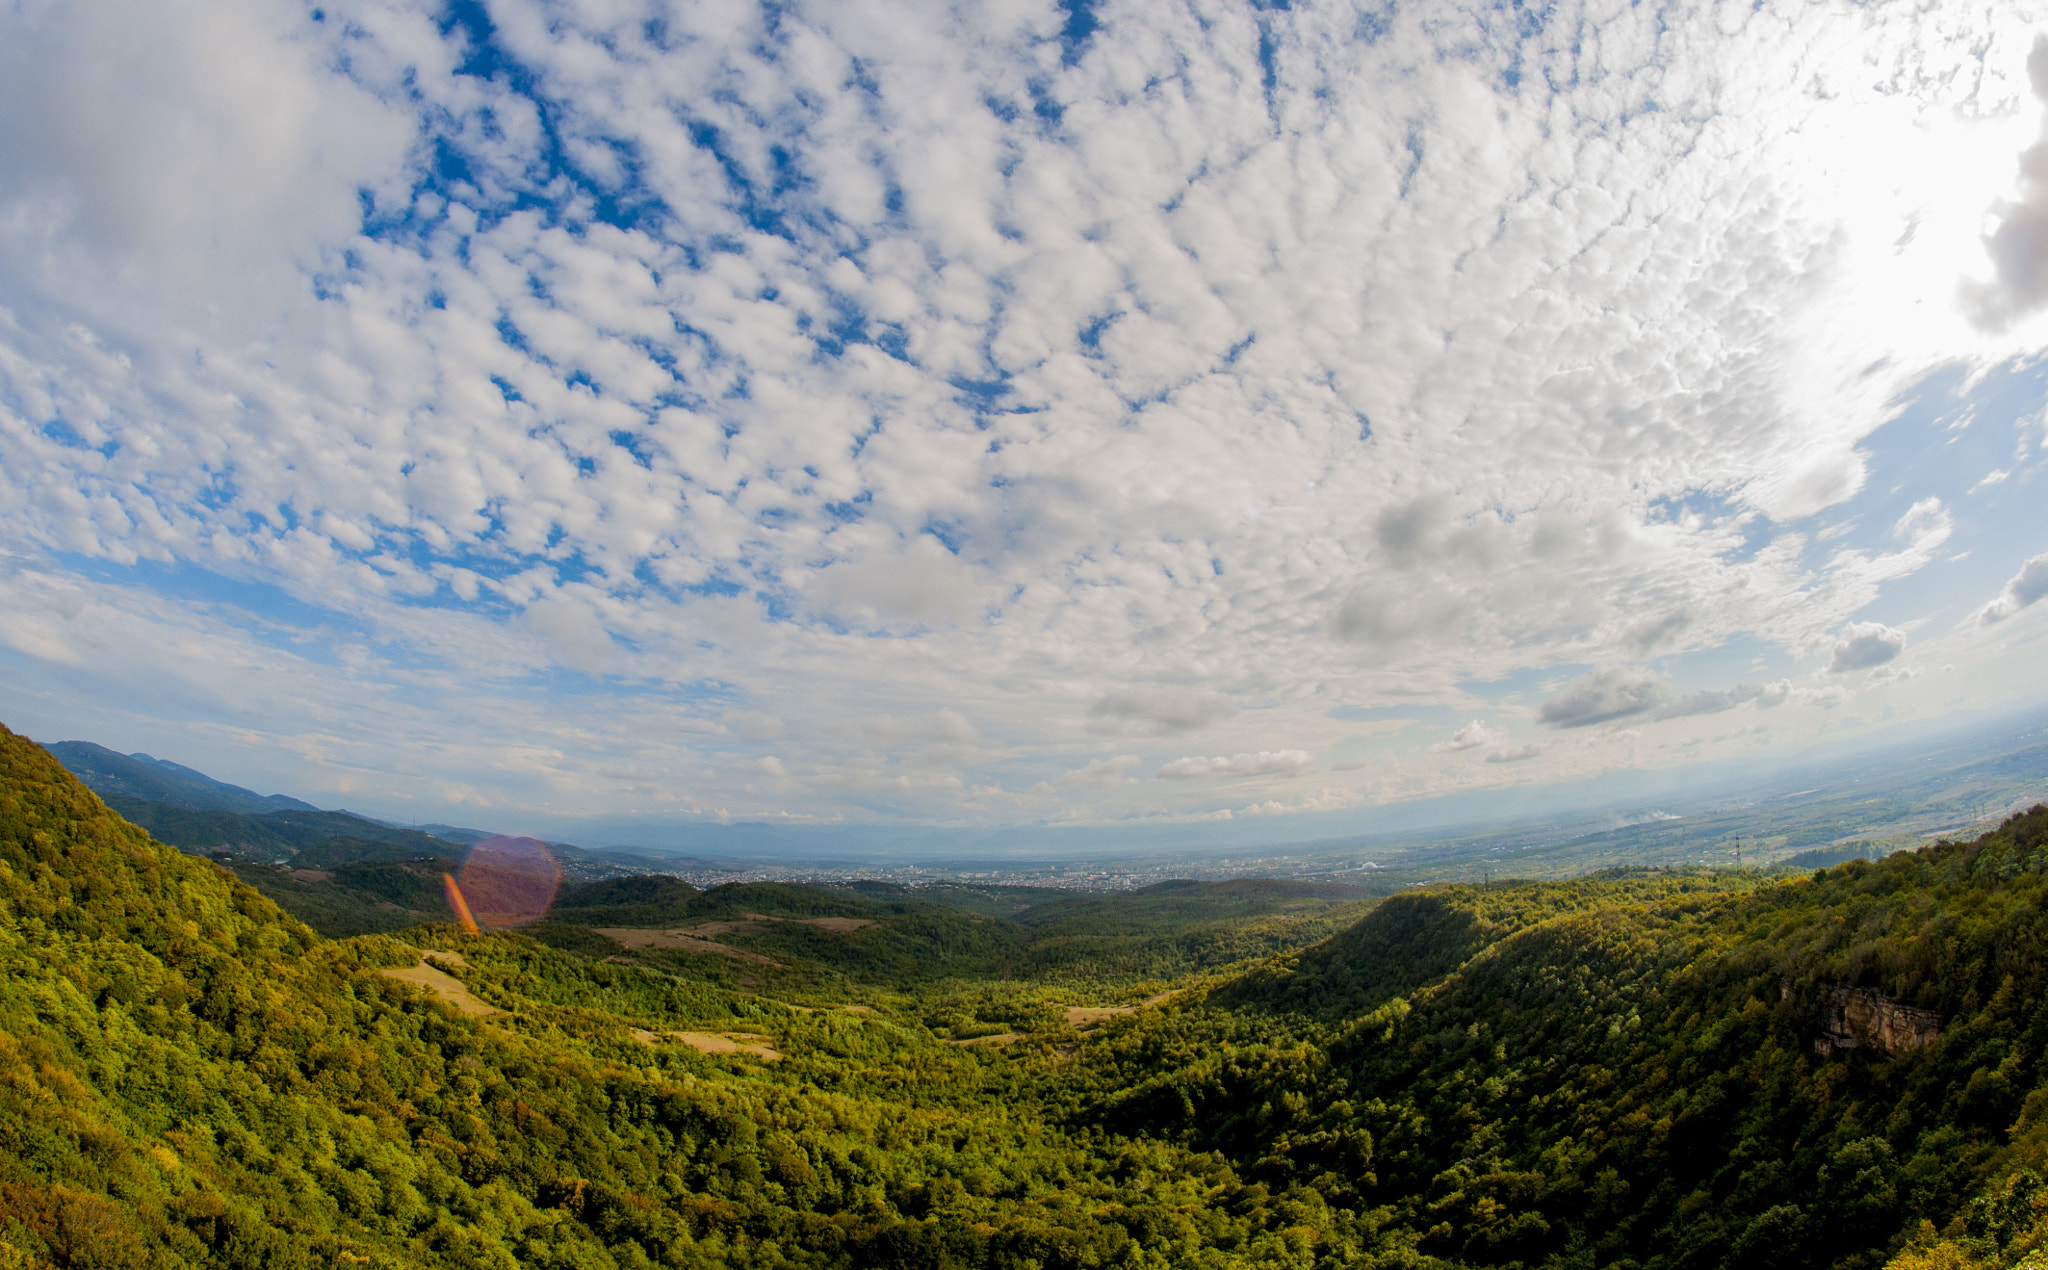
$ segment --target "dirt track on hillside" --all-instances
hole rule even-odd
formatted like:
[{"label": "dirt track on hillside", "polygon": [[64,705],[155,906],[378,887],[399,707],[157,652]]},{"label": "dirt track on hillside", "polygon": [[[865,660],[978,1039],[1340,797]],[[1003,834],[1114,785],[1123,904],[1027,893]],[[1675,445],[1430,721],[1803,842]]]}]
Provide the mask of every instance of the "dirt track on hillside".
[{"label": "dirt track on hillside", "polygon": [[1065,1023],[1070,1027],[1080,1031],[1096,1026],[1111,1017],[1133,1014],[1136,1010],[1165,1003],[1179,994],[1181,990],[1171,990],[1146,998],[1135,1005],[1126,1005],[1110,1007],[1093,1007],[1071,1006],[1064,1010]]},{"label": "dirt track on hillside", "polygon": [[770,966],[783,964],[762,954],[717,942],[717,936],[761,933],[773,924],[782,923],[807,925],[834,934],[844,934],[878,925],[873,919],[842,917],[823,917],[800,919],[773,917],[756,913],[743,913],[739,919],[705,921],[692,926],[663,929],[633,928],[595,928],[597,932],[628,948],[656,948],[719,956]]},{"label": "dirt track on hillside", "polygon": [[718,1054],[743,1054],[758,1058],[765,1062],[777,1061],[784,1057],[781,1053],[764,1043],[764,1038],[748,1034],[733,1033],[723,1034],[680,1031],[658,1032],[642,1029],[633,1029],[632,1033],[638,1040],[651,1045],[666,1042],[680,1043],[705,1053]]},{"label": "dirt track on hillside", "polygon": [[436,998],[451,1003],[463,1014],[475,1016],[490,1016],[505,1012],[476,997],[462,982],[430,963],[428,958],[460,966],[467,965],[460,953],[435,952],[425,955],[419,963],[411,967],[389,968],[379,971],[382,975],[427,989]]},{"label": "dirt track on hillside", "polygon": [[628,928],[596,928],[598,933],[628,948],[657,948],[720,956],[763,965],[777,966],[781,964],[763,955],[716,942],[693,931]]}]

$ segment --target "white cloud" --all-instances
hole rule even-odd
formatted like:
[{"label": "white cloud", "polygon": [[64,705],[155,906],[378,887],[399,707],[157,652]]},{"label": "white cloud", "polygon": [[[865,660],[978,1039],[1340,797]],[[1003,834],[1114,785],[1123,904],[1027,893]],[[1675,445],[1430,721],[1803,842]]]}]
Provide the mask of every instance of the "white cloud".
[{"label": "white cloud", "polygon": [[1892,661],[1904,652],[1907,641],[1904,632],[1877,622],[1860,622],[1848,625],[1834,648],[1828,669],[1830,673],[1840,674],[1880,666]]},{"label": "white cloud", "polygon": [[[161,3],[77,6],[28,0],[0,21],[0,111],[11,123],[0,135],[0,206],[9,225],[0,242],[14,287],[74,283],[61,270],[97,274],[102,294],[70,297],[90,313],[107,288],[145,277],[152,288],[190,289],[216,299],[222,291],[272,303],[321,248],[344,244],[360,230],[362,192],[394,177],[415,136],[414,120],[330,69],[342,46],[339,26],[307,21],[304,9],[249,0],[165,0]],[[57,252],[39,265],[15,253],[33,241]]]},{"label": "white cloud", "polygon": [[1503,739],[1502,735],[1487,728],[1483,722],[1475,719],[1470,721],[1458,729],[1449,740],[1434,745],[1430,748],[1436,752],[1454,752],[1497,744]]},{"label": "white cloud", "polygon": [[956,710],[946,708],[940,710],[937,715],[936,740],[957,745],[975,745],[981,742],[981,734],[966,717]]},{"label": "white cloud", "polygon": [[1724,712],[1753,702],[1760,709],[1772,708],[1792,698],[1794,690],[1790,682],[1782,680],[1768,685],[1738,684],[1729,689],[1703,690],[1675,698],[1657,709],[1656,718],[1673,718]]},{"label": "white cloud", "polygon": [[1666,679],[1645,668],[1621,666],[1599,669],[1571,683],[1543,702],[1538,713],[1539,722],[1569,730],[1625,718],[1642,718],[1659,721],[1722,713],[1747,706],[1766,711],[1794,700],[1803,704],[1821,703],[1823,693],[1834,691],[1802,688],[1785,679],[1766,684],[1739,683],[1726,689],[1704,689],[1680,695]]},{"label": "white cloud", "polygon": [[528,607],[524,615],[525,624],[539,636],[555,660],[568,667],[599,675],[615,667],[616,646],[601,621],[588,604],[570,598],[553,598],[540,601]]},{"label": "white cloud", "polygon": [[1789,680],[1781,680],[1763,686],[1754,700],[1759,709],[1770,709],[1783,704],[1794,697],[1794,689]]},{"label": "white cloud", "polygon": [[1474,719],[1460,727],[1448,740],[1429,747],[1434,753],[1452,753],[1479,750],[1482,762],[1494,765],[1517,762],[1536,757],[1541,753],[1540,747],[1532,744],[1516,745],[1505,731],[1490,729],[1481,721]]},{"label": "white cloud", "polygon": [[980,733],[958,710],[943,707],[929,716],[900,716],[886,713],[870,715],[860,720],[860,732],[869,739],[885,742],[927,742],[940,745],[971,746],[981,743]]},{"label": "white cloud", "polygon": [[1893,537],[1906,540],[1923,550],[1929,550],[1945,541],[1953,531],[1953,521],[1939,497],[1930,496],[1914,503],[1891,528]]},{"label": "white cloud", "polygon": [[1674,693],[1667,681],[1651,672],[1637,667],[1619,666],[1598,669],[1568,685],[1544,702],[1537,713],[1540,723],[1563,728],[1577,728],[1654,712],[1671,700]]},{"label": "white cloud", "polygon": [[1094,731],[1111,733],[1124,732],[1167,734],[1196,730],[1235,713],[1236,706],[1215,690],[1158,686],[1143,686],[1111,691],[1100,698],[1088,709],[1088,727]]},{"label": "white cloud", "polygon": [[[1998,209],[1998,224],[1984,241],[1993,266],[1993,279],[1967,289],[1975,319],[1987,328],[2003,329],[2021,316],[2048,304],[2048,141],[2042,141],[2018,156],[2018,197],[2002,202]],[[2048,36],[2037,36],[2025,64],[2034,96],[2048,103]]]},{"label": "white cloud", "polygon": [[1971,488],[1970,492],[1974,494],[1987,488],[2002,484],[2012,476],[2012,470],[2008,466],[1991,470]]},{"label": "white cloud", "polygon": [[2037,602],[2048,594],[2048,552],[2028,559],[1996,598],[1979,611],[1979,622],[1988,625],[2002,620]]},{"label": "white cloud", "polygon": [[1289,749],[1211,757],[1191,756],[1169,761],[1160,768],[1158,775],[1161,779],[1180,780],[1214,777],[1230,777],[1290,775],[1303,771],[1312,764],[1312,756],[1306,751]]},{"label": "white cloud", "polygon": [[[661,799],[685,777],[710,805],[737,806],[743,742],[782,742],[789,769],[862,797],[801,803],[821,815],[955,814],[1007,777],[1067,766],[1077,735],[1186,736],[1231,755],[1335,744],[1333,702],[1491,711],[1461,687],[1532,669],[1684,656],[1742,640],[1811,649],[1953,535],[1949,510],[1920,497],[1882,546],[1845,547],[1787,519],[1837,505],[1871,478],[1866,439],[1925,368],[2035,344],[1973,335],[1955,305],[1955,243],[1970,251],[2003,121],[2039,115],[2023,69],[2037,4],[1978,11],[1767,3],[1746,13],[1560,10],[1532,33],[1482,3],[1405,8],[1369,43],[1346,11],[1106,8],[1092,44],[1061,61],[1053,7],[682,6],[491,4],[501,76],[464,73],[478,30],[402,0],[336,0],[325,17],[259,0],[30,4],[1,12],[0,347],[0,546],[80,595],[79,627],[110,603],[90,579],[146,561],[178,581],[113,629],[182,648],[186,630],[240,629],[252,649],[321,648],[261,690],[321,703],[404,696],[424,680],[473,686],[441,703],[534,741],[506,764],[546,767],[548,797]],[[1610,669],[1541,707],[1559,727],[1772,704],[1770,688],[1691,695]],[[41,600],[6,628],[36,667],[73,666],[71,628]],[[465,750],[446,775],[468,797],[525,798],[526,768],[496,777]],[[1120,781],[1066,784],[1123,813],[1177,792]],[[81,711],[118,694],[114,670],[63,690]],[[656,779],[614,758],[680,736]],[[1556,31],[1597,25],[1597,54]]]},{"label": "white cloud", "polygon": [[887,548],[819,571],[810,583],[808,592],[830,611],[863,625],[890,627],[907,623],[917,625],[968,618],[974,612],[980,586],[971,567],[960,562],[929,536],[921,536],[900,549]]},{"label": "white cloud", "polygon": [[779,739],[786,733],[783,721],[772,715],[759,712],[736,711],[725,714],[725,721],[736,733],[750,740],[763,741]]},{"label": "white cloud", "polygon": [[1083,767],[1064,772],[1052,779],[1051,784],[1057,786],[1116,784],[1131,779],[1130,773],[1143,764],[1142,760],[1136,755],[1120,755],[1115,757],[1092,760]]}]

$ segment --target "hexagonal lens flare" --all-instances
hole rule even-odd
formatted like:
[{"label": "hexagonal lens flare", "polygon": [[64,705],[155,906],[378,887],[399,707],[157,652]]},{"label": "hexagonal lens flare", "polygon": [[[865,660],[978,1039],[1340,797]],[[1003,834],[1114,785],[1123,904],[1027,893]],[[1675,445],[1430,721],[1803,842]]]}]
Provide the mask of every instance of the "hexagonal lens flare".
[{"label": "hexagonal lens flare", "polygon": [[552,904],[562,876],[560,867],[545,844],[530,837],[498,836],[474,843],[463,866],[459,880],[449,879],[449,904],[466,927],[506,928],[526,924],[544,917]]}]

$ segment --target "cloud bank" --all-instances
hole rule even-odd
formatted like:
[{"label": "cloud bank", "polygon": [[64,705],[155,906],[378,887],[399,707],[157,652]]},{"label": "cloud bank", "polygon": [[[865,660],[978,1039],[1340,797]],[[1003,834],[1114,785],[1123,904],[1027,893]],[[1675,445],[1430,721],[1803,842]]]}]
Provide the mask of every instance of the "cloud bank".
[{"label": "cloud bank", "polygon": [[2003,620],[2032,605],[2048,594],[2048,552],[2028,559],[1999,595],[1979,612],[1980,621],[1986,625]]},{"label": "cloud bank", "polygon": [[1546,700],[1538,712],[1539,722],[1561,728],[1580,728],[1654,712],[1671,700],[1672,690],[1667,682],[1646,668],[1622,666],[1595,670]]},{"label": "cloud bank", "polygon": [[[1998,206],[1996,226],[1987,237],[1986,246],[1994,270],[1989,282],[1968,289],[1975,317],[1980,324],[1997,330],[2010,324],[2015,318],[2048,305],[2048,140],[2027,149],[2018,157],[2018,196]],[[2048,35],[2037,36],[2026,63],[2029,82],[2035,97],[2048,104]]]},{"label": "cloud bank", "polygon": [[[1696,656],[1746,640],[1794,657],[1849,631],[1829,668],[1877,667],[1903,648],[1851,624],[1888,584],[1924,568],[1955,528],[1942,497],[1917,491],[1890,534],[1833,544],[1815,519],[1867,492],[1871,436],[1927,368],[1995,351],[1957,302],[1955,250],[1976,252],[2014,341],[2031,296],[2029,184],[1986,244],[1953,228],[1985,210],[1897,156],[1938,163],[2040,109],[2034,11],[1767,3],[1725,13],[1568,4],[1525,19],[1482,3],[1391,9],[1099,3],[1082,33],[1061,6],[553,4],[515,0],[441,10],[393,1],[178,3],[18,4],[0,16],[0,178],[0,644],[65,685],[23,708],[151,730],[205,718],[209,746],[323,755],[337,782],[399,777],[384,738],[414,736],[434,758],[412,796],[770,814],[1044,817],[1049,789],[1105,815],[1187,811],[1202,776],[1298,781],[1299,805],[1392,796],[1439,778],[1378,762],[1373,785],[1326,789],[1320,751],[1347,743],[1334,711],[1432,703],[1461,716],[1522,708],[1469,687],[1563,666],[1601,667],[1533,709],[1535,721],[1578,736],[1605,722],[1694,720],[1795,695],[1741,685],[1681,695],[1642,658]],[[1499,741],[1456,746],[1520,768],[1619,759]],[[202,645],[264,672],[224,679],[160,652]],[[1190,792],[1092,769],[1106,743]]]},{"label": "cloud bank", "polygon": [[1852,624],[1845,629],[1842,639],[1835,645],[1828,670],[1837,674],[1879,667],[1894,660],[1904,652],[1907,643],[1905,633],[1880,623],[1862,622]]},{"label": "cloud bank", "polygon": [[1174,760],[1162,766],[1158,774],[1161,779],[1182,780],[1210,777],[1233,777],[1289,775],[1305,770],[1313,761],[1311,754],[1301,750],[1283,750],[1242,753],[1226,757],[1186,757]]}]

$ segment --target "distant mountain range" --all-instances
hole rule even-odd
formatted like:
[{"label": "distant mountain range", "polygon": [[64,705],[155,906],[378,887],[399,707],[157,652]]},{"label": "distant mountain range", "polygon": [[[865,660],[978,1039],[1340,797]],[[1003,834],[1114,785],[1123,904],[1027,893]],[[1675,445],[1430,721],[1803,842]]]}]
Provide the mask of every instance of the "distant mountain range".
[{"label": "distant mountain range", "polygon": [[[952,826],[917,824],[796,825],[673,819],[624,813],[574,820],[528,815],[511,832],[605,844],[592,851],[559,853],[573,873],[711,871],[798,868],[851,877],[879,868],[913,865],[939,875],[1065,885],[1125,885],[1173,877],[1274,876],[1366,882],[1385,893],[1422,881],[1481,880],[1492,876],[1565,877],[1616,865],[1779,864],[1811,868],[1982,831],[2012,811],[2048,796],[2048,713],[2034,707],[2006,715],[1957,720],[1886,748],[1810,755],[1807,762],[1674,773],[1620,773],[1543,791],[1504,790],[1374,808],[1191,824]],[[321,857],[408,859],[469,846],[504,829],[390,820],[344,811],[321,812],[285,795],[258,795],[178,764],[70,740],[47,748],[128,819],[184,849],[315,869]],[[314,847],[325,838],[361,841]],[[248,817],[233,824],[202,817]]]},{"label": "distant mountain range", "polygon": [[142,753],[125,755],[89,741],[64,741],[44,746],[70,771],[102,798],[112,794],[160,803],[190,811],[221,812],[254,815],[283,811],[315,812],[322,809],[285,795],[261,795],[242,787],[219,781],[188,767]]},{"label": "distant mountain range", "polygon": [[200,812],[85,790],[44,751],[0,726],[0,1266],[616,1265],[957,1267],[1086,1266],[2015,1270],[2048,1249],[2048,1009],[2048,806],[2007,818],[1989,833],[1814,870],[1624,867],[1558,881],[1494,880],[1416,888],[1377,902],[1361,887],[1277,880],[1171,881],[1129,892],[737,882],[705,889],[668,877],[609,878],[563,888],[545,922],[465,933],[447,920],[438,860],[366,858],[368,839],[309,841],[290,864],[182,858],[109,810],[123,804],[218,827],[240,820],[280,834],[328,815],[366,832],[413,833],[332,812]]},{"label": "distant mountain range", "polygon": [[[447,846],[464,847],[497,835],[498,831],[438,823],[409,825],[344,810],[327,810],[283,794],[265,795],[216,779],[194,769],[140,752],[126,755],[89,741],[45,743],[44,747],[96,794],[113,803],[148,802],[137,820],[170,844],[191,847],[201,843],[183,839],[210,839],[204,845],[298,847],[322,837],[342,836],[414,847],[419,854],[458,855]],[[237,820],[226,820],[203,813],[227,813],[233,817],[270,816],[282,811],[309,814],[264,822],[258,831]],[[172,812],[201,814],[179,816]]]},{"label": "distant mountain range", "polygon": [[[447,824],[403,825],[344,810],[324,810],[285,795],[263,795],[147,754],[123,754],[87,741],[64,741],[43,747],[115,812],[170,847],[211,858],[325,935],[339,937],[447,919],[439,877],[460,870],[471,846],[496,832]],[[567,879],[584,882],[680,867],[678,862],[550,843]]]}]

